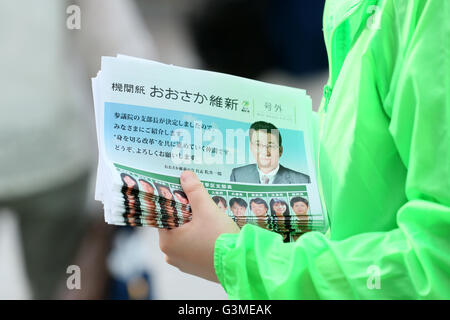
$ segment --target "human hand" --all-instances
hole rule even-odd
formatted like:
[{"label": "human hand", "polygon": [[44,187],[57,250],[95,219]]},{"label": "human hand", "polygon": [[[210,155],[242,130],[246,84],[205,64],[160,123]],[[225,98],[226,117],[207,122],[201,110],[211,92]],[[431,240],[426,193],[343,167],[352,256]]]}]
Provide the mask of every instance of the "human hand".
[{"label": "human hand", "polygon": [[169,230],[163,229],[159,229],[159,237],[160,247],[165,256],[166,262],[176,267],[181,271],[204,278],[208,280],[218,282],[214,267],[214,248],[216,239],[223,233],[239,233],[240,230],[233,220],[221,211],[211,198],[207,191],[194,173],[190,171],[184,171],[181,175],[180,180],[183,190],[187,196],[192,209],[192,219],[189,223],[185,224],[180,227]]}]

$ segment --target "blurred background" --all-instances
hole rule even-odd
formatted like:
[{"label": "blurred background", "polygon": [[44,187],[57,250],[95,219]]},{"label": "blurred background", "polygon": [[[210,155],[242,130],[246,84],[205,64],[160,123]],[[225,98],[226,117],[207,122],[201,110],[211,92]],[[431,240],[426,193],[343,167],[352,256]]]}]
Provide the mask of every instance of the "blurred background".
[{"label": "blurred background", "polygon": [[[93,199],[97,159],[97,146],[90,80],[100,70],[100,56],[123,54],[145,58],[185,67],[204,69],[305,89],[313,99],[313,108],[317,111],[328,75],[327,61],[322,32],[322,17],[324,0],[148,0],[1,0],[0,5],[0,83],[2,87],[0,103],[0,299],[227,299],[226,294],[220,285],[184,274],[166,263],[159,249],[157,231],[152,228],[120,228],[104,224],[102,205]],[[70,266],[79,266],[81,283],[73,282]],[[74,283],[82,288],[69,289]]]}]

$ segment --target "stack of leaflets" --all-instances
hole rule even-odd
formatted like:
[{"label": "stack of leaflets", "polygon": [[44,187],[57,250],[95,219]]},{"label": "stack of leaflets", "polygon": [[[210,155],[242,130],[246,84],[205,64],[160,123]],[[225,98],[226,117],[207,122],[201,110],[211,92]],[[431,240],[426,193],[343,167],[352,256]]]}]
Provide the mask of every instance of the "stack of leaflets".
[{"label": "stack of leaflets", "polygon": [[102,57],[101,72],[92,81],[99,152],[96,192],[96,199],[103,202],[106,222],[115,225],[148,226],[171,229],[190,222],[192,214],[188,200],[180,185],[179,175],[187,169],[196,173],[218,207],[239,225],[252,224],[286,235],[295,237],[309,231],[325,231],[327,226],[325,213],[319,194],[316,176],[316,127],[311,106],[311,100],[304,90],[276,85],[219,73],[178,67],[121,55],[114,57]]}]

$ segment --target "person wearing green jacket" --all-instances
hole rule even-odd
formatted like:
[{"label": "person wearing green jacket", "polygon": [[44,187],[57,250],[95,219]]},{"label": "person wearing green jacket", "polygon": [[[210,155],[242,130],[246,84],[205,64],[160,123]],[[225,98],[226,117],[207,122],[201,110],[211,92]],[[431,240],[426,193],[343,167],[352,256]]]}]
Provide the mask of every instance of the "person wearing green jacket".
[{"label": "person wearing green jacket", "polygon": [[192,206],[194,220],[176,230],[160,230],[160,246],[168,262],[183,271],[214,281],[219,281],[231,299],[450,299],[450,0],[327,0],[324,13],[324,35],[329,59],[330,73],[320,110],[320,134],[318,167],[321,190],[329,217],[330,228],[329,236],[316,232],[308,232],[293,243],[283,243],[281,236],[253,225],[246,225],[241,230],[217,208],[193,172],[183,172],[180,180]]}]

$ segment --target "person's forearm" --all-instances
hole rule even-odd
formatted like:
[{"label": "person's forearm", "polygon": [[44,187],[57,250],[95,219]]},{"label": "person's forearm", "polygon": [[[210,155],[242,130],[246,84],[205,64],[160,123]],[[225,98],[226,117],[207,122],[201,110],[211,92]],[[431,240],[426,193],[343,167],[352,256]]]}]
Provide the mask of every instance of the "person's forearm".
[{"label": "person's forearm", "polygon": [[399,228],[388,232],[365,233],[340,241],[331,241],[318,232],[311,232],[302,236],[294,243],[283,243],[280,235],[249,225],[245,226],[239,235],[221,235],[216,242],[215,251],[215,267],[217,276],[230,298],[239,299],[419,299],[436,299],[449,298],[449,286],[448,271],[450,264],[448,241],[450,226],[450,208],[439,204],[416,200],[408,203],[399,210]]}]

